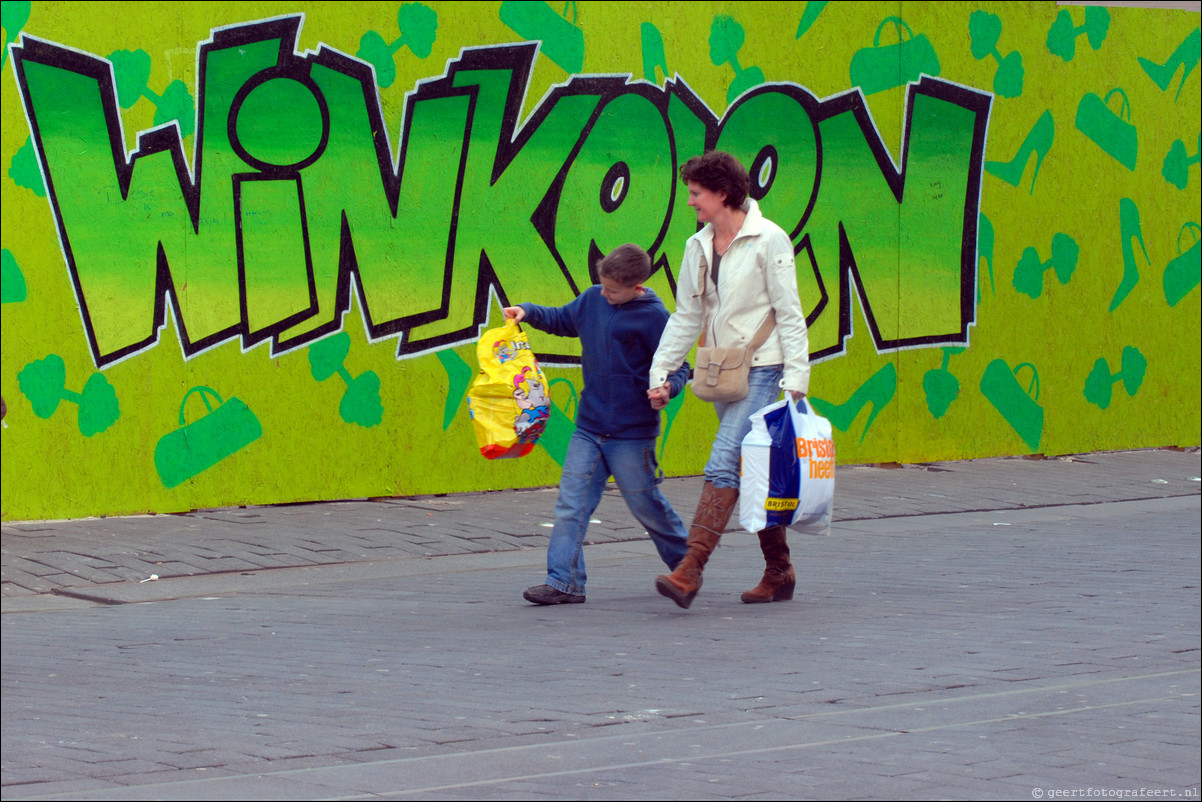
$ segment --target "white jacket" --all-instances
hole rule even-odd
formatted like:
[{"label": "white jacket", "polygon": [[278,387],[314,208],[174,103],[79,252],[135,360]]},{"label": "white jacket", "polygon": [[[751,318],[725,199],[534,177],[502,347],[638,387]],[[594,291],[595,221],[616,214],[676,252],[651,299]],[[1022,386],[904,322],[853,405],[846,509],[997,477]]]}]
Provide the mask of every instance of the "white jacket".
[{"label": "white jacket", "polygon": [[788,235],[777,225],[763,217],[756,202],[748,198],[744,223],[721,259],[718,286],[706,279],[706,318],[703,322],[699,284],[701,264],[712,265],[714,228],[711,223],[688,239],[677,282],[676,307],[666,326],[651,365],[649,387],[662,387],[670,374],[679,367],[704,330],[706,346],[714,347],[744,347],[751,342],[772,307],[776,312],[776,326],[764,344],[754,353],[752,365],[784,365],[783,389],[808,393],[810,370],[808,355],[808,332],[798,292],[793,245]]}]

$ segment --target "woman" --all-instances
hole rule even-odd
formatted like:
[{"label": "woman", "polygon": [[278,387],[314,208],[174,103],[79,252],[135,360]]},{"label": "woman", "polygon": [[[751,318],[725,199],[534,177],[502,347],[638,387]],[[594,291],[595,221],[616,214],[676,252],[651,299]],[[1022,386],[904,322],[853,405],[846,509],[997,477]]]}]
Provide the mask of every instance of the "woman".
[{"label": "woman", "polygon": [[[731,517],[739,496],[741,443],[751,427],[750,415],[778,399],[783,388],[795,401],[804,397],[809,385],[808,334],[797,288],[793,245],[787,233],[762,215],[756,202],[747,197],[750,183],[746,169],[731,154],[715,151],[688,159],[679,172],[689,191],[689,205],[697,210],[698,221],[707,225],[687,241],[682,266],[677,278],[676,308],[665,328],[651,366],[649,396],[655,409],[663,408],[669,400],[668,376],[679,367],[700,335],[710,347],[747,347],[773,310],[776,325],[753,356],[747,397],[732,403],[714,403],[720,423],[705,470],[705,483],[689,534],[687,555],[671,574],[657,577],[657,590],[687,609],[701,586],[703,569]],[[759,586],[741,596],[748,603],[791,600],[796,576],[790,561],[784,525],[758,532],[767,567]]]}]

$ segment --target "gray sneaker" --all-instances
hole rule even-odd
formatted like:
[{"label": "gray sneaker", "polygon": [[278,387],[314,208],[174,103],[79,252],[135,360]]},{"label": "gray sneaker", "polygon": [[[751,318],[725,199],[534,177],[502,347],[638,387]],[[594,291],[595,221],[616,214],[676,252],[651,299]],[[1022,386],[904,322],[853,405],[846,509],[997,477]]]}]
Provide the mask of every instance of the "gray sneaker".
[{"label": "gray sneaker", "polygon": [[585,595],[572,594],[563,592],[547,584],[532,587],[524,591],[523,596],[526,600],[536,604],[543,605],[572,604],[583,603],[587,600]]}]

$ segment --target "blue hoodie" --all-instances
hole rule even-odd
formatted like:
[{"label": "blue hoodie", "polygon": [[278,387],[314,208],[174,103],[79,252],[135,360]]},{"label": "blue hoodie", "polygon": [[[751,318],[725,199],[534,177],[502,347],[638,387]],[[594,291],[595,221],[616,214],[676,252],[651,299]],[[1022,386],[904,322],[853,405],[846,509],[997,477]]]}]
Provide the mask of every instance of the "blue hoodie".
[{"label": "blue hoodie", "polygon": [[[577,409],[575,425],[595,435],[629,439],[654,438],[659,434],[660,416],[651,406],[647,396],[649,367],[670,314],[651,288],[625,304],[613,306],[601,295],[601,287],[594,285],[563,307],[548,307],[527,303],[519,304],[525,312],[524,323],[554,335],[581,338],[584,387]],[[690,366],[686,360],[668,379],[672,396],[677,395],[689,378]]]}]

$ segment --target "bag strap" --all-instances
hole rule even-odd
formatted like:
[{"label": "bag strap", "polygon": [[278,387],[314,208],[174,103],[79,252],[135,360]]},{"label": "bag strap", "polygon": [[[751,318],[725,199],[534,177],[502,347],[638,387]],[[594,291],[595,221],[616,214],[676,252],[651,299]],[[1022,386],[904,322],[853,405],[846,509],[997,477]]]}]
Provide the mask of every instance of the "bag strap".
[{"label": "bag strap", "polygon": [[752,341],[748,347],[748,351],[752,353],[765,343],[768,337],[775,326],[775,309],[770,309],[768,316],[764,323],[760,327]]},{"label": "bag strap", "polygon": [[[699,342],[699,346],[704,347],[706,334],[707,302],[706,303],[709,273],[708,266],[703,252],[700,259],[700,265],[701,311],[703,323],[702,333]],[[776,321],[774,309],[770,309],[767,318],[757,331],[748,347],[749,353],[753,353],[764,344],[775,326]]]}]

